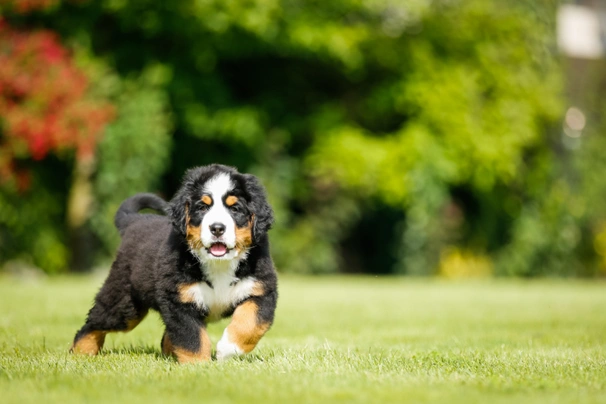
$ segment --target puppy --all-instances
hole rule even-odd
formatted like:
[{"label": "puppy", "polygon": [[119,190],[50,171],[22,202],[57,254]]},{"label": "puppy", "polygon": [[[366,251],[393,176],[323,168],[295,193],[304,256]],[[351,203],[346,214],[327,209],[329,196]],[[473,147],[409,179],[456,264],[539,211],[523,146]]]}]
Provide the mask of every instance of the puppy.
[{"label": "puppy", "polygon": [[[130,331],[140,323],[150,309],[158,311],[165,325],[161,346],[163,353],[175,356],[179,363],[206,361],[211,360],[211,344],[206,329],[207,324],[231,316],[231,321],[217,344],[216,358],[220,360],[250,352],[272,325],[277,299],[277,277],[270,255],[267,232],[273,223],[273,212],[266,199],[265,191],[256,177],[222,165],[211,165],[187,170],[181,187],[169,203],[152,194],[138,194],[124,201],[115,215],[115,224],[123,239],[107,279],[98,293],[84,325],[76,334],[71,352],[94,355],[101,350],[107,332]],[[167,216],[137,213],[144,207],[166,212]]]}]

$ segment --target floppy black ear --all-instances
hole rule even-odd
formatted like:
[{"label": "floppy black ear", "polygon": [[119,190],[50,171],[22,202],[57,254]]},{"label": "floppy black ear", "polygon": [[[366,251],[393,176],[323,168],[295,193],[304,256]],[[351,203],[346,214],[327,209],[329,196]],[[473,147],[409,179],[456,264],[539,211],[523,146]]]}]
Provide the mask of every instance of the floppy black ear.
[{"label": "floppy black ear", "polygon": [[254,215],[253,222],[253,238],[257,240],[270,229],[274,222],[273,211],[267,200],[265,189],[254,175],[248,174],[244,174],[245,179],[246,189],[251,198],[249,205],[249,207]]},{"label": "floppy black ear", "polygon": [[166,210],[169,217],[171,218],[173,226],[180,233],[184,235],[186,234],[186,212],[188,201],[184,191],[180,189],[170,202]]},{"label": "floppy black ear", "polygon": [[200,174],[201,168],[194,168],[186,171],[180,188],[171,200],[166,210],[168,215],[172,220],[173,227],[183,235],[186,235],[186,227],[187,225],[186,220],[188,212],[187,211],[191,200],[189,200],[195,186],[195,180]]}]

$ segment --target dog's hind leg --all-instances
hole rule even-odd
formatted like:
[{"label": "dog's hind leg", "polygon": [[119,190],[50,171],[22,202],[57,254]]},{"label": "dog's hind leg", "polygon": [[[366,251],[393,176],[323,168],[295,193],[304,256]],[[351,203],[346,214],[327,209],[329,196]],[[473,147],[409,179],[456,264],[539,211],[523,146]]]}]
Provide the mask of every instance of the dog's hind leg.
[{"label": "dog's hind leg", "polygon": [[110,275],[96,297],[94,306],[89,311],[86,322],[76,335],[70,352],[92,355],[96,355],[103,346],[106,335],[110,332],[128,332],[137,326],[147,314],[148,308],[135,301],[130,283],[118,278],[115,273]]},{"label": "dog's hind leg", "polygon": [[[96,355],[103,347],[106,335],[111,332],[128,332],[135,328],[143,319],[147,313],[147,310],[138,314],[136,317],[114,321],[110,318],[102,318],[101,321],[95,321],[100,317],[91,317],[90,313],[86,323],[77,333],[72,346],[70,352],[81,354]],[[96,305],[90,312],[94,313]]]},{"label": "dog's hind leg", "polygon": [[111,315],[103,314],[103,310],[99,310],[96,304],[91,310],[84,326],[77,332],[72,346],[70,352],[81,354],[96,355],[102,348],[107,334],[111,332],[127,332],[133,329],[143,320],[147,313],[147,310],[141,311],[134,316],[124,317],[112,317]]},{"label": "dog's hind leg", "polygon": [[94,330],[86,325],[79,330],[74,339],[70,352],[80,354],[97,355],[103,346],[107,332],[106,331]]}]

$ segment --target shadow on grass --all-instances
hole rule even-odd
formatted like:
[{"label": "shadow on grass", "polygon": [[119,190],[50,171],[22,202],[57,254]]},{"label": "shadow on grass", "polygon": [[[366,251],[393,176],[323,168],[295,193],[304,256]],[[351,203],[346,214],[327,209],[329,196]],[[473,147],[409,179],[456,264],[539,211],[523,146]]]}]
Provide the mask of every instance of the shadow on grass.
[{"label": "shadow on grass", "polygon": [[[159,348],[150,345],[148,346],[130,346],[109,349],[105,349],[100,353],[105,356],[112,355],[145,356],[153,356],[155,359],[176,362],[176,358],[173,356],[168,356],[162,353]],[[241,363],[257,363],[266,361],[262,356],[254,354],[248,354],[248,355],[232,357],[228,360]],[[217,361],[215,352],[212,356],[212,362]]]},{"label": "shadow on grass", "polygon": [[119,348],[105,349],[102,352],[103,355],[124,355],[139,356],[146,355],[153,356],[157,359],[169,359],[170,357],[163,354],[157,347],[151,346],[134,346],[129,346]]},{"label": "shadow on grass", "polygon": [[[237,356],[229,359],[229,361],[234,361],[242,363],[256,363],[263,362],[266,360],[261,356],[253,354],[247,354],[249,355]],[[214,354],[213,356],[213,360],[217,360]]]}]

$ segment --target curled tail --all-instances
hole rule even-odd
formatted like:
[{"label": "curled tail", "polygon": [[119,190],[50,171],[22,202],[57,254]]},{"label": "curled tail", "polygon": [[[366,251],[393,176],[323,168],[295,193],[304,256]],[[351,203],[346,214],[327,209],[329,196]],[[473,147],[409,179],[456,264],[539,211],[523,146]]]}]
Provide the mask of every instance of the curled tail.
[{"label": "curled tail", "polygon": [[119,208],[115,216],[114,223],[121,235],[129,224],[138,217],[142,217],[137,213],[143,209],[149,208],[160,212],[164,212],[168,206],[167,202],[161,198],[153,194],[147,193],[140,193],[129,198],[124,201]]}]

